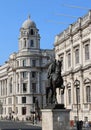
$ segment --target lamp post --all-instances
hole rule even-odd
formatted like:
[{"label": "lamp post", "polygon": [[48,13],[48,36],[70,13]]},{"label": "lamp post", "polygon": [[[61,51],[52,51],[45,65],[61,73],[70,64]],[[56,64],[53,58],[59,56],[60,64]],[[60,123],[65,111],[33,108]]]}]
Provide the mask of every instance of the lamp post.
[{"label": "lamp post", "polygon": [[3,105],[1,101],[0,102],[0,112],[2,118],[3,106]]},{"label": "lamp post", "polygon": [[33,109],[31,113],[33,114],[33,125],[35,121],[35,101],[34,92],[34,88],[32,88],[32,97]]},{"label": "lamp post", "polygon": [[74,85],[76,88],[76,96],[77,108],[77,118],[79,121],[79,113],[78,108],[79,110],[78,106],[79,108],[78,103],[78,91],[80,83],[80,82],[77,78],[74,83]]},{"label": "lamp post", "polygon": [[78,91],[80,84],[80,82],[77,78],[74,82],[74,86],[76,87],[76,96],[77,108],[77,130],[81,130],[78,128],[80,128],[79,123],[79,112],[78,99]]}]

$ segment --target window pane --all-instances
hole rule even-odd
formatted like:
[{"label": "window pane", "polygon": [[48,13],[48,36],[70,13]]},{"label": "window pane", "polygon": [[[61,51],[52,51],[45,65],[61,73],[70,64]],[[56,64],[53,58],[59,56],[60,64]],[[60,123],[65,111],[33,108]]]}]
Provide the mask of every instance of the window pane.
[{"label": "window pane", "polygon": [[32,66],[35,67],[36,65],[36,60],[32,60]]},{"label": "window pane", "polygon": [[26,103],[26,97],[22,97],[22,103]]},{"label": "window pane", "polygon": [[23,66],[26,66],[26,60],[23,60]]},{"label": "window pane", "polygon": [[30,47],[34,47],[34,41],[32,39],[30,42]]},{"label": "window pane", "polygon": [[26,107],[22,107],[22,115],[26,115]]},{"label": "window pane", "polygon": [[23,92],[26,92],[27,90],[27,83],[23,83]]}]

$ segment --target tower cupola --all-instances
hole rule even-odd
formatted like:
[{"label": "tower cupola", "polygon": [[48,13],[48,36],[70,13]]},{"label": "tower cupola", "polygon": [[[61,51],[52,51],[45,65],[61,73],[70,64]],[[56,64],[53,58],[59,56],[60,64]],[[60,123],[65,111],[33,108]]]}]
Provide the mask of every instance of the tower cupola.
[{"label": "tower cupola", "polygon": [[39,31],[36,26],[35,22],[30,19],[30,16],[28,16],[28,19],[24,21],[20,29],[19,44],[19,51],[26,51],[30,49],[30,50],[33,49],[40,49],[40,36],[38,32]]}]

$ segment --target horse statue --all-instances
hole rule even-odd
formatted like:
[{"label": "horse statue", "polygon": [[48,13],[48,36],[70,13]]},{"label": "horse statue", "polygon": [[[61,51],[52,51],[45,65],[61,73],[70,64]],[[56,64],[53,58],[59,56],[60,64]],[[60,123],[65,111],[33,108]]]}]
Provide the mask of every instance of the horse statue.
[{"label": "horse statue", "polygon": [[47,73],[48,77],[47,75],[48,81],[48,87],[46,89],[46,101],[47,105],[51,103],[51,104],[56,103],[57,103],[56,92],[56,88],[62,89],[62,94],[64,94],[64,90],[65,88],[63,84],[63,79],[61,75],[61,71],[62,63],[61,61],[55,59],[55,61],[54,61],[49,65],[48,70],[48,75]]}]

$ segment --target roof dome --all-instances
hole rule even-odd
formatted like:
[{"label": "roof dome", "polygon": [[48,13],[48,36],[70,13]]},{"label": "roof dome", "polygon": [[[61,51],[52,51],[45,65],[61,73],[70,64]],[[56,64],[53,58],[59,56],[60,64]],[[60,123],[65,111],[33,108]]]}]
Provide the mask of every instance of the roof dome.
[{"label": "roof dome", "polygon": [[35,22],[30,19],[30,15],[28,18],[28,19],[23,22],[22,27],[22,28],[26,28],[24,29],[32,27],[36,27],[36,26]]}]

